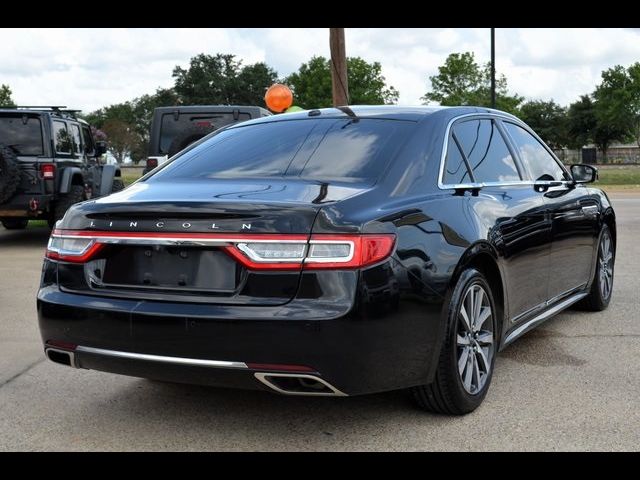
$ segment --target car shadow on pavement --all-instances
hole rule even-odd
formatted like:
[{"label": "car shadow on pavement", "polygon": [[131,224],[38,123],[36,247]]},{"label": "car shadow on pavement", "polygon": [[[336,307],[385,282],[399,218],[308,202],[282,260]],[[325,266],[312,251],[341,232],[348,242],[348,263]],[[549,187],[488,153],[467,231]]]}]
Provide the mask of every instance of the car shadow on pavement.
[{"label": "car shadow on pavement", "polygon": [[51,232],[48,227],[44,226],[45,227],[35,227],[22,230],[7,230],[1,227],[0,228],[0,248],[13,247],[31,247],[46,246],[48,240]]}]

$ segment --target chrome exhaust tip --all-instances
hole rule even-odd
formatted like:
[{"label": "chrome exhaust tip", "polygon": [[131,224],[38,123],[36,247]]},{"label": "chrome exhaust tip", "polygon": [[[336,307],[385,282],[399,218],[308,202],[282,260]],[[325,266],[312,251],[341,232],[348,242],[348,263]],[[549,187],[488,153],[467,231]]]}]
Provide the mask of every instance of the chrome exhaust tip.
[{"label": "chrome exhaust tip", "polygon": [[76,363],[75,358],[74,352],[59,349],[50,347],[45,347],[45,353],[46,357],[53,362],[74,368],[78,368]]},{"label": "chrome exhaust tip", "polygon": [[348,396],[345,394],[325,380],[315,375],[307,374],[281,373],[271,373],[259,372],[254,374],[256,379],[277,393],[289,395],[316,396]]}]

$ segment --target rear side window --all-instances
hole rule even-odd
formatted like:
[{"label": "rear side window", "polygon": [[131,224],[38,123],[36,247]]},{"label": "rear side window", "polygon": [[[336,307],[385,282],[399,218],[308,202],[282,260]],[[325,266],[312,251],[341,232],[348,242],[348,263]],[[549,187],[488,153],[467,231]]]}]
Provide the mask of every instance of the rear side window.
[{"label": "rear side window", "polygon": [[0,116],[0,142],[13,149],[17,155],[34,156],[43,155],[43,144],[41,124],[39,117],[19,116]]},{"label": "rear side window", "polygon": [[489,119],[481,119],[466,121],[455,125],[453,130],[469,162],[475,182],[496,182],[517,181],[521,180],[514,160],[495,122]]},{"label": "rear side window", "polygon": [[231,128],[222,132],[183,154],[149,179],[192,178],[225,178],[297,176],[313,180],[372,181],[380,175],[391,157],[415,125],[411,122],[367,119],[312,119],[271,122]]},{"label": "rear side window", "polygon": [[449,137],[447,153],[445,161],[445,168],[443,176],[443,183],[449,185],[454,185],[466,183],[470,183],[471,179],[469,175],[469,172],[459,148],[452,135]]},{"label": "rear side window", "polygon": [[61,121],[53,121],[53,133],[55,149],[56,153],[66,154],[70,154],[72,151],[72,141],[68,131],[65,123]]},{"label": "rear side window", "polygon": [[519,153],[522,162],[533,180],[567,180],[565,173],[556,160],[536,138],[520,126],[507,122],[502,123],[512,138]]},{"label": "rear side window", "polygon": [[[223,126],[236,122],[232,113],[206,113],[181,113],[176,117],[173,113],[169,113],[162,115],[159,141],[159,154],[168,154],[170,148],[173,141],[197,133],[204,133],[215,130]],[[251,119],[250,115],[246,113],[240,113],[237,122],[241,122]]]}]

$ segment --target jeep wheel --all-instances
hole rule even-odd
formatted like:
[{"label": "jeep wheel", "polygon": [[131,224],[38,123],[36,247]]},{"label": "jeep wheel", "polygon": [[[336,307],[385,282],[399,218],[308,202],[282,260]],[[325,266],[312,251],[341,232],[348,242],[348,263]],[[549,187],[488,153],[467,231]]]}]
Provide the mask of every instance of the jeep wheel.
[{"label": "jeep wheel", "polygon": [[18,230],[25,229],[28,224],[28,219],[5,219],[1,221],[4,228],[8,230]]},{"label": "jeep wheel", "polygon": [[54,229],[56,221],[61,219],[69,208],[76,203],[82,202],[85,198],[85,191],[83,186],[79,185],[72,185],[69,193],[63,195],[55,202],[52,214],[49,218],[48,222],[50,228]]},{"label": "jeep wheel", "polygon": [[17,158],[12,149],[2,144],[0,144],[0,203],[3,203],[7,201],[12,197],[19,185],[21,177]]},{"label": "jeep wheel", "polygon": [[204,137],[215,130],[215,127],[207,126],[193,126],[175,137],[171,143],[168,150],[168,157],[171,157],[187,147],[191,144]]}]

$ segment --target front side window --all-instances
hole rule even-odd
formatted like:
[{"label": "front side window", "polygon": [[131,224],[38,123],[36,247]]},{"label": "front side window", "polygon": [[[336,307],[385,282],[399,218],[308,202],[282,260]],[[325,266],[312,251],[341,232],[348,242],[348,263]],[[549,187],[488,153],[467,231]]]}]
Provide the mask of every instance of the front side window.
[{"label": "front side window", "polygon": [[92,135],[90,129],[86,126],[82,126],[82,133],[83,141],[85,152],[86,153],[90,155],[93,154],[94,150],[93,141]]},{"label": "front side window", "polygon": [[544,180],[555,181],[567,180],[565,173],[556,160],[536,138],[523,128],[513,123],[505,122],[503,124],[514,142],[524,166],[530,174],[532,180]]},{"label": "front side window", "polygon": [[501,182],[520,181],[521,179],[514,160],[494,120],[488,119],[476,119],[462,122],[454,125],[453,131],[461,146],[469,162],[475,182]]},{"label": "front side window", "polygon": [[65,122],[59,121],[53,121],[53,132],[54,142],[56,153],[67,154],[71,154],[72,150],[72,140],[67,129]]},{"label": "front side window", "polygon": [[71,138],[73,150],[76,154],[82,154],[81,145],[81,138],[80,129],[78,125],[72,124],[70,127],[71,134]]}]

